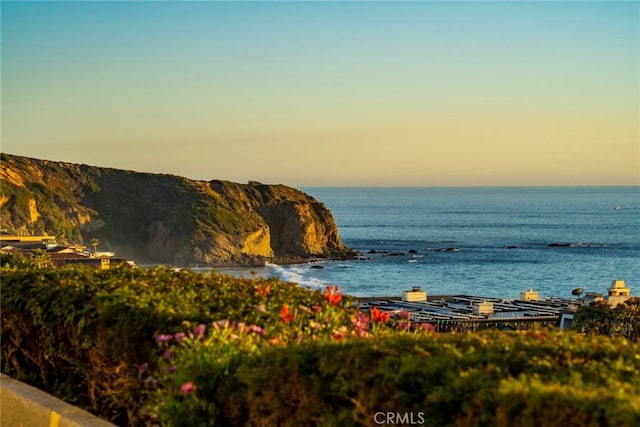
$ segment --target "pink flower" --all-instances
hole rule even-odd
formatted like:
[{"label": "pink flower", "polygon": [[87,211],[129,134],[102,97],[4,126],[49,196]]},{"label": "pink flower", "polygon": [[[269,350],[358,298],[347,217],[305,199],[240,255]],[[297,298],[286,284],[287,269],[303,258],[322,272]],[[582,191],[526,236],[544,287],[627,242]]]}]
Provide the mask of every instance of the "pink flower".
[{"label": "pink flower", "polygon": [[175,365],[165,366],[165,372],[169,374],[176,372],[177,368],[177,366]]},{"label": "pink flower", "polygon": [[359,311],[356,315],[351,318],[352,325],[353,325],[356,332],[361,336],[365,335],[368,328],[370,324],[370,317],[366,314]]},{"label": "pink flower", "polygon": [[139,370],[142,372],[146,372],[149,368],[149,364],[148,362],[144,362],[139,366]]},{"label": "pink flower", "polygon": [[422,330],[427,331],[436,331],[436,326],[430,323],[422,322],[424,323],[414,323],[414,327],[420,327]]},{"label": "pink flower", "polygon": [[160,343],[161,342],[169,342],[173,339],[173,335],[164,334],[160,334],[155,337],[156,342]]},{"label": "pink flower", "polygon": [[313,305],[312,308],[313,311],[317,313],[321,312],[322,310],[322,306],[320,305]]},{"label": "pink flower", "polygon": [[396,314],[396,316],[400,319],[409,320],[411,319],[411,312],[404,310],[403,310]]},{"label": "pink flower", "polygon": [[162,356],[163,359],[168,360],[173,356],[173,351],[166,349]]},{"label": "pink flower", "polygon": [[180,389],[183,395],[185,395],[185,396],[195,391],[196,389],[196,387],[193,382],[190,381],[185,383],[180,387]]},{"label": "pink flower", "polygon": [[264,337],[266,335],[266,331],[261,327],[256,325],[251,325],[247,327],[248,332],[253,332],[259,335]]},{"label": "pink flower", "polygon": [[179,332],[174,335],[175,340],[179,342],[183,340],[186,336],[187,335],[183,332]]},{"label": "pink flower", "polygon": [[409,330],[411,326],[411,322],[410,321],[402,320],[400,321],[398,321],[395,326],[396,326],[397,329],[407,331]]},{"label": "pink flower", "polygon": [[228,319],[223,319],[225,320],[221,320],[213,322],[212,325],[215,329],[220,329],[220,328],[224,329],[228,328],[230,323]]},{"label": "pink flower", "polygon": [[193,330],[195,336],[202,337],[204,334],[206,329],[206,325],[204,324],[199,324],[194,328],[194,332]]}]

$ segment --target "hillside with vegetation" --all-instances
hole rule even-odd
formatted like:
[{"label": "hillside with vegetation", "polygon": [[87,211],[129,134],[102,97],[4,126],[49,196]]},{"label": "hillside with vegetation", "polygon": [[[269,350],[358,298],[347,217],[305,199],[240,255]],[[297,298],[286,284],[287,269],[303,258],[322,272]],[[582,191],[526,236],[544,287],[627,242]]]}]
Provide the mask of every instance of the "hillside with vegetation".
[{"label": "hillside with vegetation", "polygon": [[295,262],[311,257],[345,257],[348,252],[342,243],[331,213],[323,204],[301,191],[282,185],[265,185],[255,182],[241,184],[224,181],[197,181],[173,175],[143,173],[84,165],[35,159],[2,153],[0,169],[1,187],[0,203],[2,228],[17,234],[53,234],[63,243],[86,243],[98,238],[102,248],[143,263],[169,263],[184,266],[210,266],[263,264],[266,259],[278,262]]}]

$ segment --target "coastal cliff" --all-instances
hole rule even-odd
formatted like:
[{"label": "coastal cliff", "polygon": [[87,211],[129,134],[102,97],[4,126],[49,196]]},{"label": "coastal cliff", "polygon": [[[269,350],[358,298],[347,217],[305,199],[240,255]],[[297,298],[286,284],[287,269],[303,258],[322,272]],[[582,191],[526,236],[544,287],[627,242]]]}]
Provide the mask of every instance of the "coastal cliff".
[{"label": "coastal cliff", "polygon": [[323,204],[299,190],[282,185],[266,185],[255,182],[241,184],[224,181],[197,181],[173,175],[143,173],[107,168],[35,159],[2,153],[0,167],[1,191],[0,200],[1,228],[20,234],[54,234],[63,243],[86,243],[95,238],[99,239],[101,249],[113,251],[142,263],[168,263],[183,266],[257,265],[269,261],[284,263],[302,261],[311,257],[345,257],[348,253],[341,240],[331,213]]}]

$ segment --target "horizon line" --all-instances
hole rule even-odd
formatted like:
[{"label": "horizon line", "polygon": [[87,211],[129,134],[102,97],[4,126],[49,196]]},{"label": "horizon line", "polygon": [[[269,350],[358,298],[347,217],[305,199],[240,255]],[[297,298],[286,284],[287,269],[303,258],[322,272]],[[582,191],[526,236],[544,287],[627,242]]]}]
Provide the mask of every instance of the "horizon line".
[{"label": "horizon line", "polygon": [[297,189],[312,188],[398,188],[473,188],[562,188],[631,187],[640,187],[640,181],[636,183],[592,184],[477,184],[393,184],[389,185],[381,184],[353,184],[349,183],[339,184],[305,184],[287,183],[286,181],[276,182],[263,182],[262,180],[250,178],[241,180],[226,178],[210,178],[204,179],[191,177],[186,174],[180,174],[173,172],[156,172],[132,169],[128,169],[121,166],[105,166],[75,161],[46,159],[29,155],[17,154],[10,153],[4,150],[0,149],[0,153],[10,156],[21,157],[38,161],[45,161],[81,165],[92,167],[125,171],[144,174],[171,175],[195,181],[209,182],[210,181],[225,181],[240,184],[246,184],[252,182],[258,182],[265,185],[283,185]]},{"label": "horizon line", "polygon": [[338,189],[342,188],[346,189],[353,188],[390,189],[408,189],[431,188],[518,188],[592,188],[615,187],[636,187],[640,189],[640,183],[636,184],[556,184],[534,185],[529,184],[519,185],[302,185],[297,187],[302,188],[333,188]]}]

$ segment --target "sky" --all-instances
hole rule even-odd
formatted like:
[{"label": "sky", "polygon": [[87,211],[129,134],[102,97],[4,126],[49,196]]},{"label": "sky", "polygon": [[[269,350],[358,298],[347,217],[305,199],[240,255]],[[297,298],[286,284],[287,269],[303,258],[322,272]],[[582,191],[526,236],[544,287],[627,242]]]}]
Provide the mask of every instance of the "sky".
[{"label": "sky", "polygon": [[169,173],[202,180],[220,179],[306,186],[640,185],[640,3],[635,1],[509,2],[263,2],[110,1],[39,2],[3,0],[1,4],[1,152],[38,158],[148,172]]}]

